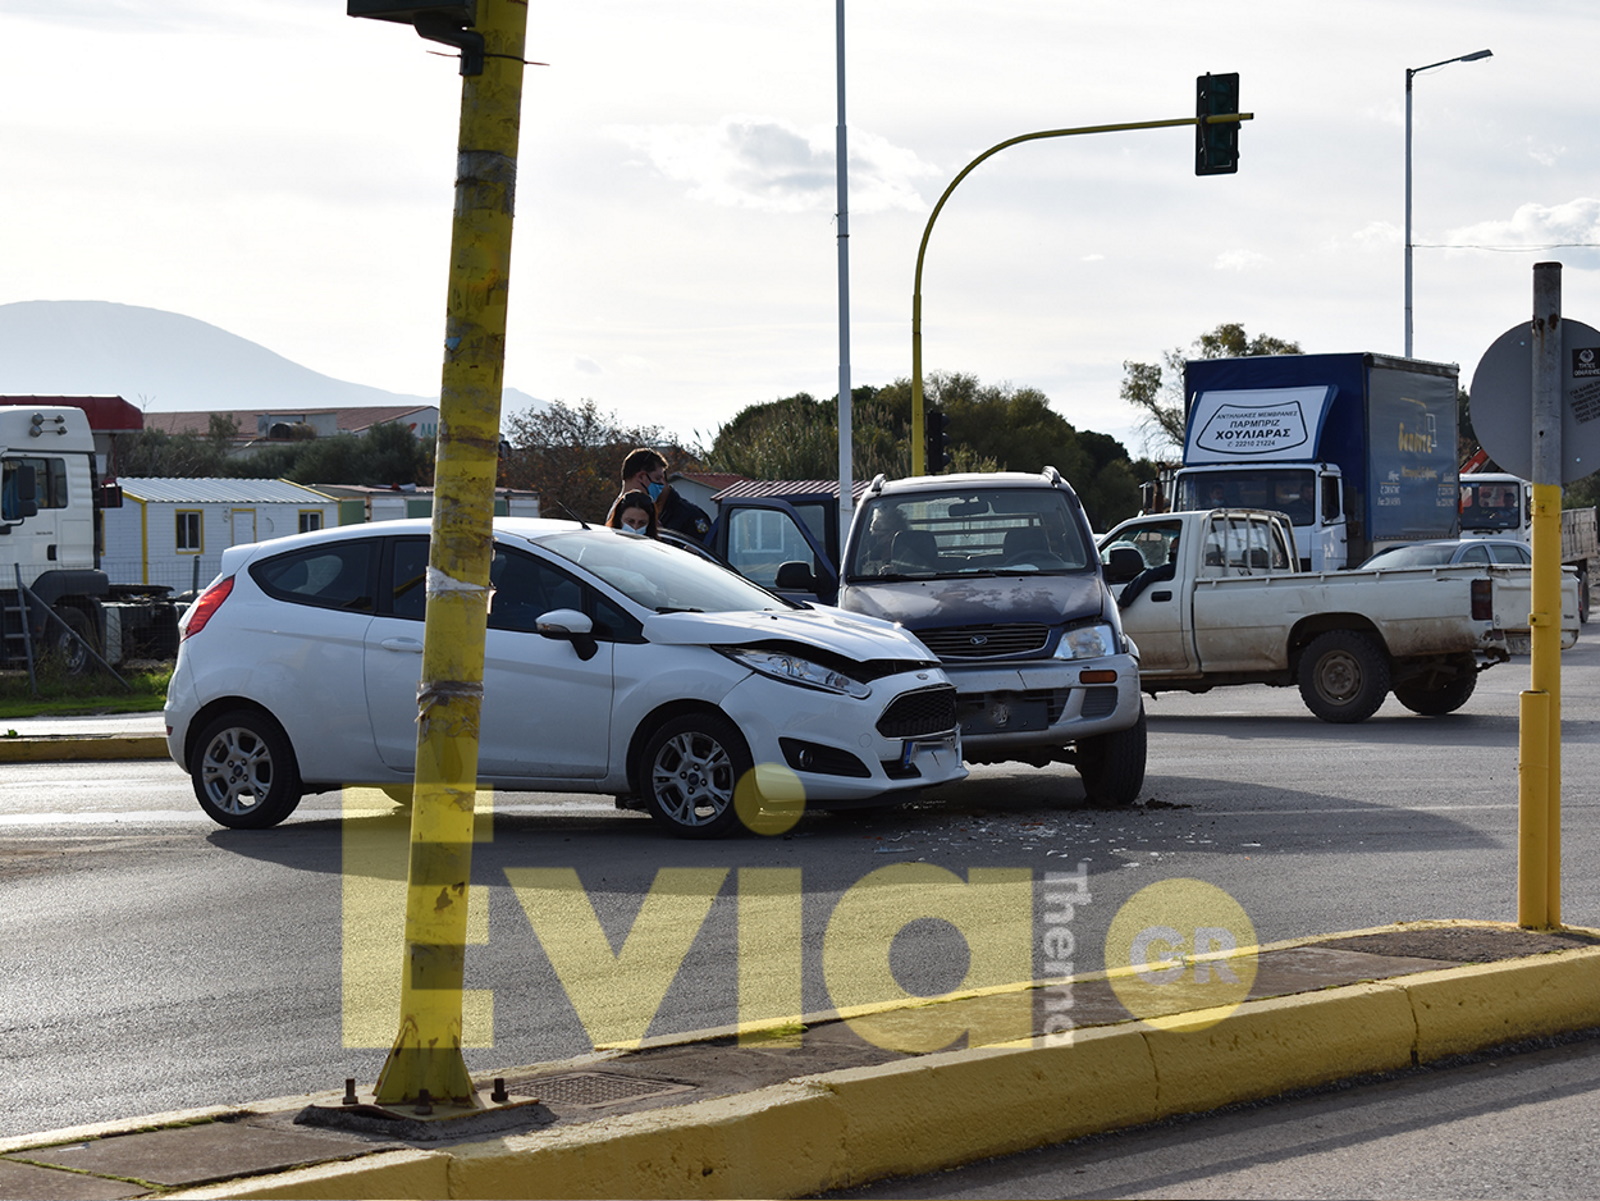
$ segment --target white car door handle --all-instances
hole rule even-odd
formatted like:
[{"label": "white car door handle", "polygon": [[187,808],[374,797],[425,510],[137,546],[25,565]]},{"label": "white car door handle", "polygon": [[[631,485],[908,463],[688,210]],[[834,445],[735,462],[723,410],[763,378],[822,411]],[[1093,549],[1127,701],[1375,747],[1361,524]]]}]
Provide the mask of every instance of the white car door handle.
[{"label": "white car door handle", "polygon": [[423,644],[415,639],[396,637],[382,639],[380,644],[384,649],[393,651],[420,654],[423,649]]}]

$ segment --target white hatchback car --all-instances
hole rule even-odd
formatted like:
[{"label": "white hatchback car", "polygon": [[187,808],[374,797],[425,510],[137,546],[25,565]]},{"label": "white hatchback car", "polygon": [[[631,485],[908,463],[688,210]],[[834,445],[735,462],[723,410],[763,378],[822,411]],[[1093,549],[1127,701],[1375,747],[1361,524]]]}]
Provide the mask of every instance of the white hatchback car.
[{"label": "white hatchback car", "polygon": [[[676,835],[714,838],[739,826],[745,797],[780,793],[820,805],[885,798],[963,777],[953,686],[923,644],[891,623],[792,605],[715,564],[653,540],[565,521],[515,519],[496,521],[480,735],[478,782],[502,789],[630,794]],[[272,827],[292,814],[302,795],[360,782],[407,797],[414,764],[429,534],[427,521],[395,521],[333,529],[232,548],[223,555],[220,575],[187,611],[165,711],[170,755],[189,772],[201,807],[223,826]]]}]

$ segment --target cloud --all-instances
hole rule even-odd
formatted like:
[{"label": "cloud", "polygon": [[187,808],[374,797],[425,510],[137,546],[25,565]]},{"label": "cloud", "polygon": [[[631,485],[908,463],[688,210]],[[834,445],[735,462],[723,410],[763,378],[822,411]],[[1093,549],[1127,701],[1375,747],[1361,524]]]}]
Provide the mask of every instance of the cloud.
[{"label": "cloud", "polygon": [[1454,251],[1476,250],[1493,251],[1560,250],[1577,253],[1563,255],[1563,262],[1581,269],[1600,269],[1600,198],[1578,198],[1558,205],[1547,206],[1531,203],[1520,206],[1509,219],[1482,222],[1448,231],[1444,245]]},{"label": "cloud", "polygon": [[1378,249],[1387,250],[1403,244],[1403,231],[1392,223],[1383,221],[1375,221],[1369,223],[1352,235],[1352,240],[1363,249]]},{"label": "cloud", "polygon": [[1269,264],[1271,260],[1266,256],[1254,251],[1236,250],[1224,252],[1216,256],[1212,266],[1219,270],[1228,270],[1240,272],[1254,271]]},{"label": "cloud", "polygon": [[1535,144],[1531,136],[1527,141],[1527,154],[1536,162],[1545,167],[1553,167],[1567,153],[1567,149],[1564,145],[1544,144]]},{"label": "cloud", "polygon": [[[836,206],[834,133],[831,129],[807,133],[779,121],[731,116],[713,125],[613,126],[607,132],[644,156],[650,167],[670,180],[691,185],[688,196],[712,204],[774,212],[833,212]],[[871,133],[849,131],[849,202],[852,212],[874,212],[897,208],[917,211],[926,207],[912,180],[938,174],[933,166]]]},{"label": "cloud", "polygon": [[575,371],[581,374],[592,375],[601,375],[605,372],[598,362],[587,356],[579,355],[574,357],[572,366]]}]

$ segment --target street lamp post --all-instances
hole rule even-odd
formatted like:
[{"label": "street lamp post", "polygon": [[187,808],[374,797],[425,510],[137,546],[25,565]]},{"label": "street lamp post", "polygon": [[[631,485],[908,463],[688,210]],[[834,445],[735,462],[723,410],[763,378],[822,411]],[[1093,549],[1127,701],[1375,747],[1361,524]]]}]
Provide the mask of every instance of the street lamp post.
[{"label": "street lamp post", "polygon": [[1405,75],[1405,195],[1404,299],[1404,353],[1407,358],[1413,357],[1413,301],[1412,186],[1412,81],[1414,76],[1428,70],[1458,62],[1474,61],[1492,56],[1492,50],[1485,49],[1416,68],[1407,68]]}]

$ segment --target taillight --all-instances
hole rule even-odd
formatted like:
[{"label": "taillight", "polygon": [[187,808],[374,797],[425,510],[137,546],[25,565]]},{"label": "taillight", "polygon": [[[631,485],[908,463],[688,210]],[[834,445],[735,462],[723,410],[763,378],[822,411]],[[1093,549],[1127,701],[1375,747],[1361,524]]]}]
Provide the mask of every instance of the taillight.
[{"label": "taillight", "polygon": [[185,640],[202,630],[211,617],[231,593],[235,577],[229,576],[208,587],[194,603],[185,618],[183,636]]},{"label": "taillight", "polygon": [[1476,578],[1471,581],[1471,618],[1475,621],[1492,621],[1493,617],[1492,584],[1491,580],[1486,578]]}]

